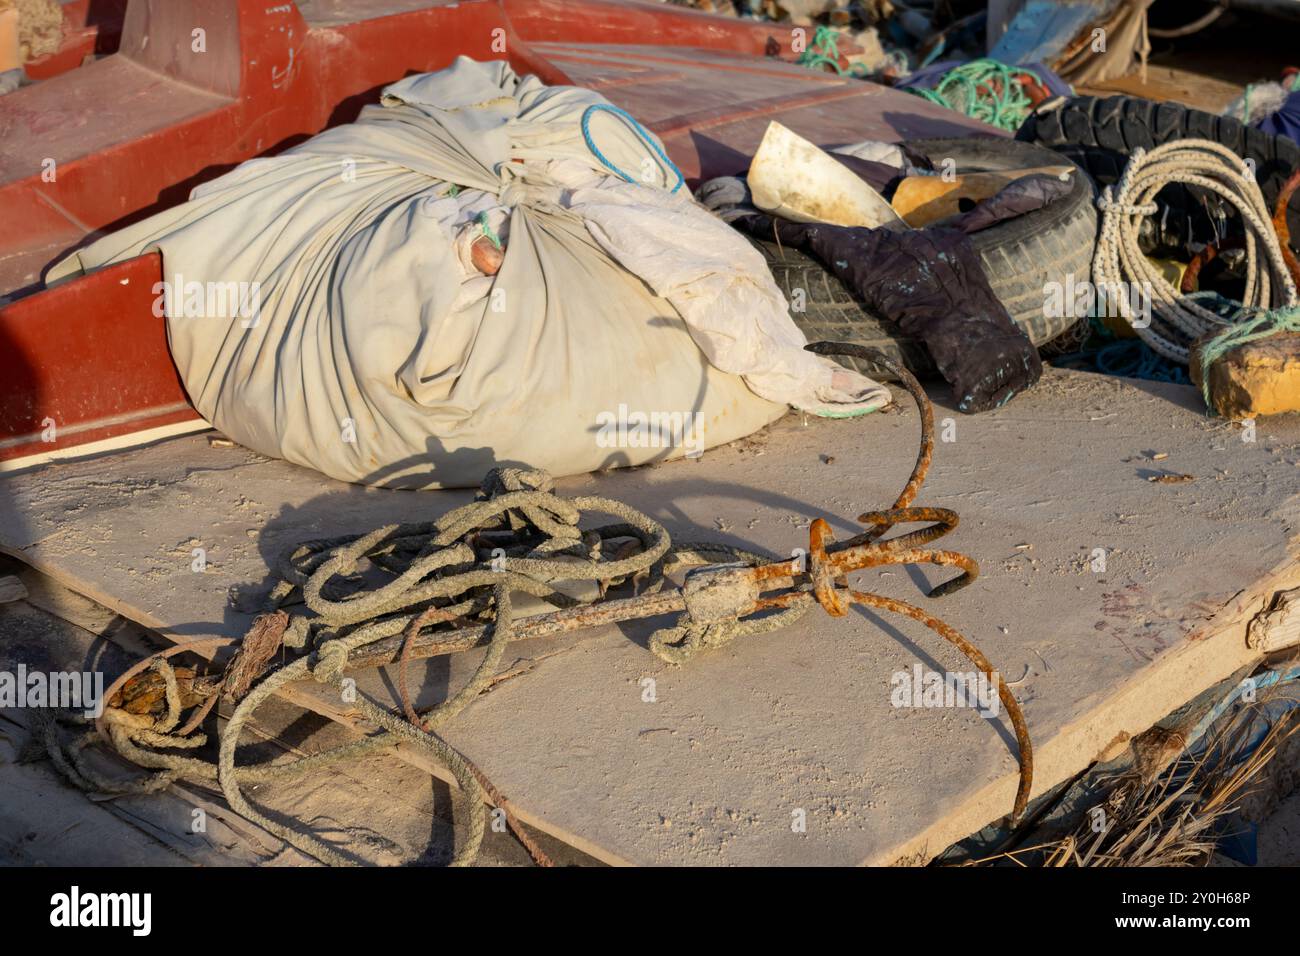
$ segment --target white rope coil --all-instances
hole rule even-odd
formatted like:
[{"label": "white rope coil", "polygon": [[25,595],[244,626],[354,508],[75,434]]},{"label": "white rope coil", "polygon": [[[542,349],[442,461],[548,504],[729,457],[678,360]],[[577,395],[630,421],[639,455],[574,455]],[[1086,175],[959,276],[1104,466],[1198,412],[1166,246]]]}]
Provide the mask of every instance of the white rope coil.
[{"label": "white rope coil", "polygon": [[[1113,297],[1119,314],[1157,354],[1184,365],[1189,363],[1191,342],[1205,334],[1222,328],[1233,321],[1209,309],[1171,284],[1139,247],[1138,238],[1142,220],[1159,212],[1154,196],[1169,183],[1198,186],[1223,198],[1236,209],[1245,224],[1246,286],[1241,313],[1297,305],[1297,290],[1289,273],[1262,194],[1249,165],[1226,147],[1208,140],[1188,139],[1133,153],[1118,183],[1105,189],[1097,204],[1102,213],[1101,233],[1093,260],[1093,282],[1100,294]],[[1134,312],[1133,298],[1121,292],[1125,289],[1150,289],[1151,322]]]}]

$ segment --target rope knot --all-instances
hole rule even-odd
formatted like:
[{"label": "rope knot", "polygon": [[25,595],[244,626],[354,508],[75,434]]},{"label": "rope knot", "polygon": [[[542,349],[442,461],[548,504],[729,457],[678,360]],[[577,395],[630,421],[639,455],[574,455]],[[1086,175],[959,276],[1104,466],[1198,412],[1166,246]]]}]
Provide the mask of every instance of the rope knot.
[{"label": "rope knot", "polygon": [[526,198],[528,191],[527,187],[520,183],[513,181],[504,186],[497,195],[501,205],[508,208],[512,208],[520,204]]},{"label": "rope knot", "polygon": [[741,616],[752,611],[759,593],[757,582],[745,563],[729,563],[696,570],[688,573],[683,586],[683,594],[686,610],[676,626],[657,631],[650,637],[649,648],[654,654],[668,663],[683,664],[701,649],[721,647],[748,630],[747,623],[741,621]]},{"label": "rope knot", "polygon": [[554,479],[546,470],[502,467],[497,467],[490,470],[483,478],[480,485],[480,497],[484,500],[489,500],[505,493],[519,491],[535,491],[550,493],[554,488]]},{"label": "rope knot", "polygon": [[306,648],[310,637],[311,621],[304,615],[294,615],[290,617],[288,626],[284,632],[283,637],[284,646],[291,649],[300,651]]},{"label": "rope knot", "polygon": [[1106,186],[1097,202],[1098,209],[1104,212],[1113,210],[1131,215],[1154,216],[1159,210],[1159,206],[1154,202],[1143,204],[1134,204],[1116,201],[1113,192],[1114,186]]},{"label": "rope knot", "polygon": [[311,671],[314,678],[321,683],[332,683],[341,679],[347,664],[349,653],[342,639],[334,639],[323,644],[317,651],[317,659]]},{"label": "rope knot", "polygon": [[688,662],[698,651],[708,648],[717,648],[728,644],[744,631],[739,620],[732,620],[705,624],[690,621],[654,632],[649,639],[648,645],[651,652],[667,663],[678,665]]}]

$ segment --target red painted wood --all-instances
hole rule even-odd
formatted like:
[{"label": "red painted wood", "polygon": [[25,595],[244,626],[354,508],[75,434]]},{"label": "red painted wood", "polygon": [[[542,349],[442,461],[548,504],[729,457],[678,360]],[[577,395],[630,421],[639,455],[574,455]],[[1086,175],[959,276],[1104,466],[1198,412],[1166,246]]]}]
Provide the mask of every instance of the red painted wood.
[{"label": "red painted wood", "polygon": [[[56,450],[198,417],[190,406],[168,352],[164,320],[154,315],[154,284],[161,280],[161,259],[156,253],[106,268],[84,278],[11,303],[0,310],[0,382],[4,383],[0,414],[0,461]],[[54,441],[43,440],[50,435],[51,423]]]},{"label": "red painted wood", "polygon": [[45,80],[81,66],[87,57],[108,55],[116,51],[121,31],[127,0],[66,0],[63,4],[64,36],[60,49],[52,53],[29,61],[24,65],[28,76],[35,80]]}]

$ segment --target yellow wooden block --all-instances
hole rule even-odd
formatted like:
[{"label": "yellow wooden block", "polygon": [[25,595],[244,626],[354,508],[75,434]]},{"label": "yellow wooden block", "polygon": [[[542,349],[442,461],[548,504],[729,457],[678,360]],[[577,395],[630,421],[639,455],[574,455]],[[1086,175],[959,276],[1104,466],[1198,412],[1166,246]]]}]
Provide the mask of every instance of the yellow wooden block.
[{"label": "yellow wooden block", "polygon": [[[1208,372],[1211,408],[1222,417],[1233,420],[1300,411],[1300,333],[1281,333],[1267,338],[1247,343],[1229,351],[1212,364]],[[1193,384],[1201,387],[1200,342],[1193,349],[1190,368]]]}]

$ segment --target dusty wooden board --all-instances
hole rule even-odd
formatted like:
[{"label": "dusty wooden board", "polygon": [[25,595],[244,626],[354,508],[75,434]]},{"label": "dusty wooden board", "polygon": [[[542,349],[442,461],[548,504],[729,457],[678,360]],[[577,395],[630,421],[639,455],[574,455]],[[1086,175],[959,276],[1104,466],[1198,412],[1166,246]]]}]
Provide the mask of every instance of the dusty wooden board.
[{"label": "dusty wooden board", "polygon": [[[70,785],[48,760],[20,760],[33,729],[32,709],[0,706],[0,793],[0,863],[97,866],[134,865],[253,865],[272,859],[295,866],[315,862],[232,812],[228,807],[211,803],[201,792],[177,785],[149,795],[89,796]],[[0,670],[12,674],[20,663],[31,672],[102,671],[107,682],[137,658],[120,644],[121,629],[107,640],[22,600],[0,608]],[[139,771],[114,755],[93,752],[87,757],[102,774],[123,779]],[[194,828],[194,810],[201,807],[206,814],[203,829]],[[33,596],[50,597],[50,589],[33,587]],[[24,574],[25,583],[41,577],[28,569]],[[85,602],[80,596],[65,592],[67,598]]]},{"label": "dusty wooden board", "polygon": [[[317,862],[229,809],[216,786],[183,782],[156,793],[108,798],[84,794],[66,781],[47,760],[14,763],[30,735],[30,709],[0,708],[0,862],[118,865],[159,864],[298,866]],[[350,764],[321,767],[299,776],[255,787],[255,799],[275,817],[300,820],[339,851],[358,861],[381,866],[442,863],[451,857],[456,804],[447,787],[420,769],[381,751]],[[167,645],[155,634],[2,555],[0,571],[18,570],[29,598],[0,607],[0,671],[12,673],[20,662],[31,671],[103,670],[106,683],[139,658]],[[306,715],[300,706],[272,699],[247,726],[243,746],[258,751],[257,759],[278,759],[287,753],[300,757],[348,742],[355,736],[347,726]],[[475,866],[530,866],[528,854],[511,834],[488,830]],[[110,752],[92,751],[88,758],[104,774],[122,779],[140,771]],[[589,865],[594,861],[553,840],[534,834],[557,865]],[[205,811],[205,829],[194,828],[196,808]]]},{"label": "dusty wooden board", "polygon": [[[350,765],[331,766],[256,789],[259,804],[283,818],[301,820],[336,849],[361,862],[384,865],[440,861],[449,858],[456,837],[444,819],[454,816],[443,784],[456,785],[453,776],[421,750],[405,746],[393,752],[382,750]],[[157,634],[34,570],[0,554],[0,572],[16,570],[29,595],[27,601],[0,608],[0,668],[12,672],[17,661],[49,671],[49,656],[58,647],[67,656],[69,640],[94,635],[133,656],[106,668],[99,654],[82,653],[84,666],[104,671],[107,683],[130,663],[167,645]],[[300,757],[309,755],[289,741],[302,735],[305,709],[335,722],[311,731],[311,754],[337,746],[370,729],[358,722],[356,710],[325,689],[308,684],[288,688],[257,711],[256,720],[248,722],[242,746],[262,742]],[[155,835],[186,853],[205,842],[188,834],[188,816],[177,828],[175,806],[158,807],[166,795],[183,790],[192,804],[199,799],[193,787],[175,785],[164,794],[119,799],[112,804],[115,811],[128,802],[145,804]],[[530,865],[528,853],[507,833],[490,829],[475,863],[479,866]],[[239,824],[260,834],[261,845],[275,848],[275,864],[297,865],[308,858],[249,822]],[[571,847],[533,835],[557,865],[588,865],[595,861]],[[529,668],[509,657],[496,681],[512,679]],[[251,862],[226,846],[224,862]],[[417,662],[413,688],[429,678]],[[232,811],[203,802],[208,813],[233,815]],[[418,699],[435,703],[432,685]],[[12,817],[21,822],[25,812],[20,808]],[[218,707],[223,723],[228,708]],[[209,658],[209,647],[195,652]],[[430,786],[426,773],[439,778]],[[255,760],[268,759],[265,750]],[[387,759],[395,752],[401,761]]]},{"label": "dusty wooden board", "polygon": [[1172,101],[1194,108],[1218,114],[1243,93],[1244,85],[1178,67],[1150,65],[1144,81],[1140,71],[1107,81],[1078,88],[1080,94],[1103,96],[1122,94],[1165,102]]},{"label": "dusty wooden board", "polygon": [[[1007,812],[1017,766],[1009,726],[960,709],[902,709],[890,703],[891,675],[914,666],[964,672],[967,664],[919,624],[857,612],[836,621],[816,612],[786,630],[743,640],[674,669],[646,651],[647,624],[608,628],[584,640],[534,643],[511,656],[536,660],[532,671],[478,699],[446,732],[509,797],[550,832],[569,835],[604,859],[643,863],[859,863],[924,857]],[[985,571],[974,587],[927,606],[971,637],[1015,683],[1038,748],[1038,791],[1078,770],[1118,735],[1136,732],[1245,662],[1244,624],[1275,590],[1300,583],[1294,558],[1300,425],[1294,418],[1260,421],[1252,444],[1237,426],[1205,418],[1191,390],[1051,371],[1040,385],[999,411],[969,418],[949,411],[957,440],[939,445],[932,477],[917,503],[956,509],[963,525],[943,543],[979,558]],[[242,632],[250,614],[237,608],[266,580],[264,558],[301,539],[437,514],[467,499],[467,492],[393,493],[343,486],[297,468],[191,436],[110,457],[59,464],[4,478],[0,534],[6,549],[139,621],[176,637]],[[753,439],[661,467],[564,480],[561,491],[618,497],[662,519],[674,534],[756,544],[782,554],[806,545],[808,520],[820,515],[846,536],[856,513],[890,503],[916,452],[914,411],[847,422],[786,420]],[[917,602],[922,571],[899,568],[859,575],[860,584]],[[456,684],[468,662],[432,667],[436,685]],[[1195,475],[1185,484],[1150,483],[1147,476],[1164,470]],[[207,548],[207,572],[190,572],[195,547]],[[1090,566],[1096,548],[1107,549],[1105,573]],[[798,810],[806,811],[806,833],[791,829]],[[645,701],[644,678],[655,679],[655,702]],[[392,688],[386,676],[362,686]]]}]

